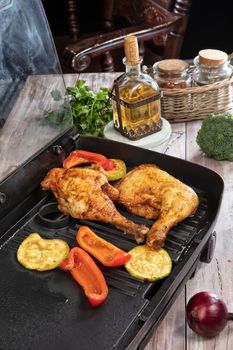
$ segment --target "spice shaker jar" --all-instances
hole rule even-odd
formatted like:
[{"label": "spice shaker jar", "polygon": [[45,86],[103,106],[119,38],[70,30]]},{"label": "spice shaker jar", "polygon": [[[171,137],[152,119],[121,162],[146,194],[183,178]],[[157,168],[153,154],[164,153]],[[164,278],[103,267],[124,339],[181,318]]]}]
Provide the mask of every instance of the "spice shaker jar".
[{"label": "spice shaker jar", "polygon": [[188,70],[189,66],[187,62],[179,59],[166,59],[153,64],[153,77],[158,84],[160,88],[171,89],[175,89],[186,88],[191,86],[191,77]]},{"label": "spice shaker jar", "polygon": [[219,50],[211,49],[204,49],[199,52],[198,56],[194,58],[194,65],[195,67],[193,73],[193,79],[196,85],[205,85],[210,84],[229,78],[232,74],[232,69],[228,55],[224,52]]}]

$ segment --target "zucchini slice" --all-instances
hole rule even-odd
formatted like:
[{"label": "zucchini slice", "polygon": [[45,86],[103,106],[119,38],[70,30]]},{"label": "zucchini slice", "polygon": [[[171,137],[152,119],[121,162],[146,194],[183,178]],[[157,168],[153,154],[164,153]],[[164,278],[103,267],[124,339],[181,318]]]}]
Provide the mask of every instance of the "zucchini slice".
[{"label": "zucchini slice", "polygon": [[106,174],[109,181],[113,181],[118,180],[123,177],[126,173],[126,165],[124,161],[120,159],[111,159],[114,163],[114,168],[112,170],[106,171]]},{"label": "zucchini slice", "polygon": [[126,270],[134,277],[144,281],[153,282],[160,279],[164,278],[170,274],[172,269],[172,261],[170,256],[167,251],[162,248],[158,250],[153,251],[146,245],[141,245],[136,247],[129,251],[131,255],[131,259],[125,265]]},{"label": "zucchini slice", "polygon": [[17,256],[18,262],[26,268],[32,270],[44,271],[54,269],[59,266],[59,265],[69,254],[70,249],[68,245],[65,241],[58,239],[43,239],[39,234],[35,233],[31,233],[20,245],[17,251]]}]

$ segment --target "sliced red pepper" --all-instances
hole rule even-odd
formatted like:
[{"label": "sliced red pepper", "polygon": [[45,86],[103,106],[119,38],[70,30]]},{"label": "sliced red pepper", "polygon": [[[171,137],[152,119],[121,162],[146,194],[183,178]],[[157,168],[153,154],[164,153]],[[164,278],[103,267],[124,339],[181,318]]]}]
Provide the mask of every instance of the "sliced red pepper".
[{"label": "sliced red pepper", "polygon": [[121,266],[128,262],[131,258],[131,254],[126,252],[107,241],[97,236],[89,227],[83,226],[79,228],[76,237],[77,241],[79,245],[98,260],[104,265],[110,267],[114,267]]},{"label": "sliced red pepper", "polygon": [[70,250],[69,257],[64,260],[59,266],[62,269],[70,272],[72,276],[79,285],[83,288],[84,292],[93,308],[103,303],[107,297],[108,293],[108,288],[104,277],[102,273],[94,261],[87,252],[80,248],[75,247]]},{"label": "sliced red pepper", "polygon": [[104,170],[108,171],[113,169],[115,165],[113,161],[100,154],[97,153],[80,150],[73,150],[69,155],[63,162],[63,167],[67,169],[84,163],[95,163],[98,165],[102,166]]}]

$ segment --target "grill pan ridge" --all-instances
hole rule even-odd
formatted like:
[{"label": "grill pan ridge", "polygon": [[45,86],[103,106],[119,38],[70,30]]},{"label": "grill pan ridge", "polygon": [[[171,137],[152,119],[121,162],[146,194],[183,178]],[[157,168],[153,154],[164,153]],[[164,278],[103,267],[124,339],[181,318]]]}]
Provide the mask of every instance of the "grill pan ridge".
[{"label": "grill pan ridge", "polygon": [[[30,190],[22,192],[19,187],[13,204],[5,202],[0,208],[0,225],[4,224],[0,239],[0,256],[1,262],[0,279],[1,283],[0,294],[0,349],[6,350],[19,349],[68,349],[96,350],[125,349],[143,349],[152,332],[156,328],[195,269],[201,254],[209,240],[219,211],[223,189],[223,182],[220,176],[207,168],[169,156],[112,141],[90,137],[77,137],[74,144],[71,131],[54,141],[0,184],[0,191],[9,198],[10,187],[19,185],[21,179],[25,178],[24,189],[27,185]],[[170,254],[173,262],[173,271],[166,279],[152,283],[146,283],[133,278],[122,268],[104,268],[99,264],[105,276],[109,289],[109,296],[105,303],[97,309],[91,309],[82,291],[67,273],[58,269],[41,273],[24,269],[16,260],[16,252],[19,245],[30,232],[37,232],[46,238],[60,238],[66,240],[70,247],[76,245],[75,234],[81,225],[89,225],[97,234],[123,249],[128,250],[136,245],[134,238],[125,235],[112,225],[75,219],[67,217],[56,211],[56,199],[50,194],[42,192],[39,184],[48,170],[55,166],[61,166],[62,160],[74,147],[100,153],[112,158],[122,158],[130,168],[142,163],[154,163],[194,188],[200,198],[200,204],[196,213],[177,225],[170,232],[164,245]],[[127,213],[123,207],[119,206],[121,213],[136,222],[151,226],[153,222]],[[37,169],[40,165],[41,170],[36,177],[36,184],[32,179],[31,169]],[[63,153],[58,155],[54,154],[54,145],[61,145]],[[9,215],[1,215],[7,210]]]}]

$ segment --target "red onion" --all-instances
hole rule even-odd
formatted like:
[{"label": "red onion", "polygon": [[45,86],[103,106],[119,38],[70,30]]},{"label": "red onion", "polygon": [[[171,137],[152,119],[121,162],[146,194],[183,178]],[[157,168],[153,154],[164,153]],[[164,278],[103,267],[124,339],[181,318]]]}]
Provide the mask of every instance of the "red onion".
[{"label": "red onion", "polygon": [[215,336],[223,330],[229,320],[233,320],[233,313],[229,313],[226,306],[224,302],[215,295],[207,292],[199,292],[192,297],[189,301],[186,308],[186,316],[189,327],[195,332],[203,336]]}]

